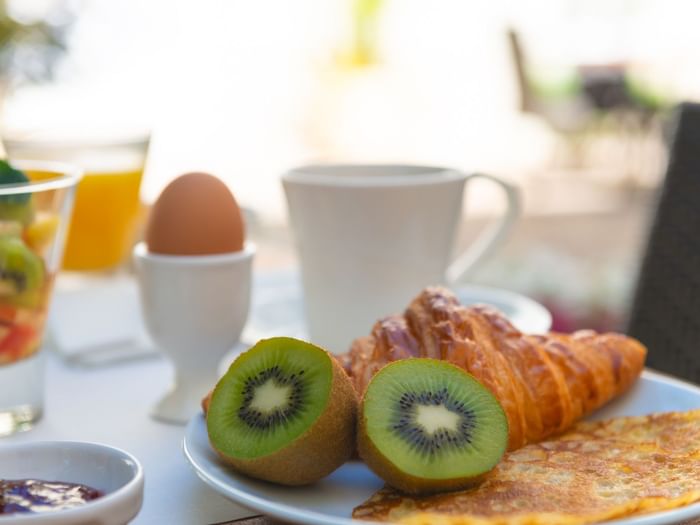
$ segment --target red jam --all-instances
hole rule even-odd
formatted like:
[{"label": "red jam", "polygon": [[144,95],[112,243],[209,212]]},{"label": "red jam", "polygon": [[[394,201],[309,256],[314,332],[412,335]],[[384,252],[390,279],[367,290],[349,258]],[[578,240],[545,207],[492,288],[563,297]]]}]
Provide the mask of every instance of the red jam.
[{"label": "red jam", "polygon": [[28,479],[22,480],[0,480],[0,515],[20,513],[37,513],[52,512],[76,507],[103,496],[102,492],[93,488],[80,484],[55,481],[48,481]]}]

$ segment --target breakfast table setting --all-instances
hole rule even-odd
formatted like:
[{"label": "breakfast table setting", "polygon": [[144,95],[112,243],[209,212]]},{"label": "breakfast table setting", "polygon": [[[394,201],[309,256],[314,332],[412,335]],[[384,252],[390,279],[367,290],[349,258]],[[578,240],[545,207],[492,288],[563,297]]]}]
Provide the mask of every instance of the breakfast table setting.
[{"label": "breakfast table setting", "polygon": [[[141,241],[130,247],[129,264],[101,273],[58,271],[79,171],[58,163],[0,165],[0,227],[0,274],[0,370],[0,473],[0,522],[41,525],[151,523],[226,525],[397,523],[410,525],[479,523],[617,523],[629,525],[700,524],[700,386],[644,367],[648,348],[631,336],[582,330],[569,334],[551,332],[552,315],[536,301],[508,290],[469,284],[476,269],[495,255],[522,212],[519,188],[498,177],[446,168],[405,165],[316,164],[294,168],[281,175],[296,264],[262,268],[255,262],[267,249],[265,238],[251,235],[233,193],[213,174],[194,172],[178,176],[166,186],[150,210]],[[468,214],[463,205],[465,187],[474,179],[486,180],[504,194],[505,210],[460,254],[455,254],[455,235]]]},{"label": "breakfast table setting", "polygon": [[[169,365],[144,336],[145,329],[138,310],[137,285],[132,275],[122,275],[90,281],[87,288],[82,277],[68,276],[58,283],[54,306],[55,317],[48,321],[50,351],[46,356],[46,376],[44,417],[31,430],[2,438],[2,443],[27,443],[46,440],[74,440],[106,443],[133,453],[144,465],[145,485],[143,506],[133,523],[213,524],[233,522],[253,516],[257,513],[228,500],[200,481],[195,472],[187,463],[182,452],[183,426],[157,421],[150,416],[152,406],[169,385],[172,373]],[[242,337],[244,341],[268,335],[287,334],[303,336],[304,330],[299,307],[301,287],[298,272],[293,269],[267,268],[253,282],[250,322]],[[510,308],[513,316],[526,326],[546,328],[552,319],[540,305],[521,296],[470,286],[462,294],[486,297],[502,308]],[[85,334],[85,324],[80,335],[66,333],[65,317],[83,313],[85,303],[99,306],[103,314],[90,320],[97,333]],[[122,329],[106,340],[101,328],[116,320]],[[279,311],[280,302],[289,304],[290,309]],[[230,362],[236,350],[221,362]]]}]

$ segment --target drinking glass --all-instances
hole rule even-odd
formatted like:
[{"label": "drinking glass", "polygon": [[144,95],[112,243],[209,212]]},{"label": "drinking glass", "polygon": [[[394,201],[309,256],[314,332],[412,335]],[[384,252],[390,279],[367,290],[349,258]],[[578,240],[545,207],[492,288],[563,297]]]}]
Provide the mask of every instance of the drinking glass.
[{"label": "drinking glass", "polygon": [[89,270],[111,270],[127,260],[135,240],[142,208],[139,196],[140,186],[148,151],[149,135],[144,133],[134,134],[121,137],[109,137],[89,139],[71,138],[62,139],[60,135],[47,134],[42,136],[38,134],[4,138],[5,148],[10,158],[26,158],[56,160],[79,166],[85,172],[77,188],[73,217],[67,239],[63,262],[63,269],[80,271]]},{"label": "drinking glass", "polygon": [[56,274],[59,268],[73,205],[75,189],[81,174],[79,168],[65,164],[35,161],[12,161],[13,166],[23,171],[31,180],[25,183],[0,186],[0,436],[28,429],[42,415],[44,382],[44,358],[42,348],[44,328]]}]

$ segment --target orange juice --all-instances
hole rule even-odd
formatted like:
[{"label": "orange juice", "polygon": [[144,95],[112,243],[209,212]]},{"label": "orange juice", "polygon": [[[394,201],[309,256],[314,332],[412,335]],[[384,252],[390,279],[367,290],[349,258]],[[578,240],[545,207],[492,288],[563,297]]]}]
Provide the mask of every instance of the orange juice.
[{"label": "orange juice", "polygon": [[70,163],[82,168],[84,175],[77,187],[72,217],[64,251],[63,268],[71,270],[107,270],[117,267],[127,259],[137,231],[141,207],[139,196],[140,187],[149,141],[147,133],[112,141],[106,137],[102,140],[97,135],[82,141],[78,138],[61,138],[61,134],[54,135],[52,129],[45,132],[34,132],[31,136],[12,138],[4,137],[5,148],[11,159],[54,160]]},{"label": "orange juice", "polygon": [[65,247],[63,265],[64,269],[79,270],[107,268],[117,266],[125,259],[133,242],[140,211],[139,190],[143,172],[143,168],[126,171],[102,172],[86,171],[78,186],[72,219]]}]

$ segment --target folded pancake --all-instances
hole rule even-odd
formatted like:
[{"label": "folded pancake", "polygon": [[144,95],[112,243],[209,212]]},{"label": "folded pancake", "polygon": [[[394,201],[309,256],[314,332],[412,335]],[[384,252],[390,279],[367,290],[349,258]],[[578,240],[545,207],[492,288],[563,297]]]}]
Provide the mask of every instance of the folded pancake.
[{"label": "folded pancake", "polygon": [[361,520],[396,522],[409,525],[545,525],[555,523],[565,525],[585,524],[674,508],[700,501],[700,409],[687,412],[662,413],[647,416],[618,418],[603,422],[583,422],[558,438],[525,447],[507,454],[481,485],[471,490],[421,497],[411,497],[387,487],[378,492],[353,512],[353,517]]},{"label": "folded pancake", "polygon": [[647,350],[638,340],[615,333],[599,334],[589,330],[568,334],[554,333],[531,335],[521,333],[501,313],[490,307],[480,306],[465,307],[447,288],[429,287],[422,291],[410,304],[403,315],[393,315],[377,321],[369,336],[359,338],[354,341],[349,353],[341,358],[358,391],[363,392],[374,373],[391,361],[413,357],[425,357],[449,361],[470,373],[496,396],[506,413],[509,426],[509,451],[567,430],[578,420],[627,390],[638,378],[644,365]]}]

